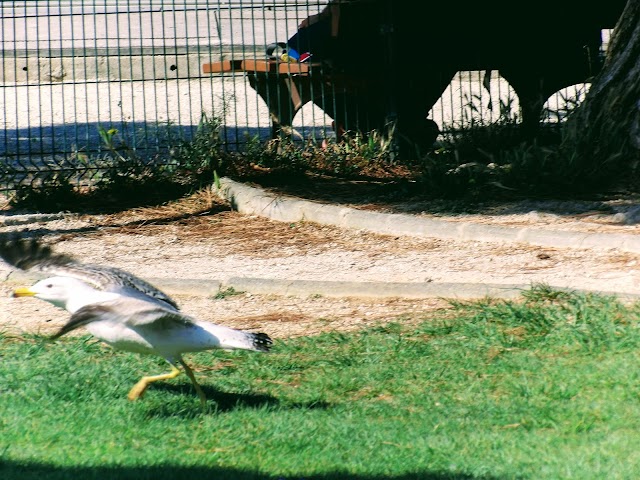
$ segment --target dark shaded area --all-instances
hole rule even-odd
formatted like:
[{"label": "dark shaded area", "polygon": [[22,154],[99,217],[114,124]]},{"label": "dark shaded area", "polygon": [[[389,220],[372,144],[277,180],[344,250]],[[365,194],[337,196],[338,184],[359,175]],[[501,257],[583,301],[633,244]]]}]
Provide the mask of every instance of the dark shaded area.
[{"label": "dark shaded area", "polygon": [[[423,148],[430,147],[438,134],[433,123],[426,119],[427,114],[458,71],[475,70],[498,70],[516,91],[522,108],[522,129],[529,138],[536,136],[543,104],[554,92],[577,83],[587,82],[600,71],[603,63],[601,30],[614,27],[625,5],[626,0],[612,0],[590,8],[578,0],[553,1],[545,0],[515,5],[507,1],[483,2],[460,0],[452,2],[414,2],[391,0],[356,0],[339,5],[338,27],[330,15],[310,27],[300,29],[288,42],[300,52],[309,51],[314,54],[313,60],[323,62],[323,89],[318,82],[300,86],[312,91],[306,97],[321,106],[336,122],[336,129],[359,130],[383,129],[393,123],[400,141]],[[267,89],[271,96],[282,96],[285,92],[281,79],[267,79],[268,89],[259,82],[254,86],[264,97]],[[282,125],[289,123],[289,112],[284,112],[279,120]]]},{"label": "dark shaded area", "polygon": [[0,461],[0,475],[5,480],[61,480],[76,479],[122,480],[126,479],[139,480],[155,480],[168,479],[175,480],[186,479],[272,480],[430,480],[498,480],[503,477],[483,476],[476,476],[464,474],[432,472],[414,472],[401,475],[360,475],[343,472],[330,472],[318,475],[273,475],[221,467],[185,467],[169,465],[161,465],[150,467],[79,467],[63,468],[35,462],[26,462]]},{"label": "dark shaded area", "polygon": [[[218,139],[208,143],[198,131],[198,125],[178,126],[139,122],[125,124],[117,123],[111,124],[101,123],[56,125],[48,127],[0,130],[0,191],[12,192],[12,202],[16,212],[22,209],[44,213],[66,211],[89,213],[109,213],[132,207],[159,205],[178,198],[199,188],[201,183],[211,184],[214,173],[205,169],[201,175],[196,169],[203,166],[210,156],[221,158],[246,144],[249,138],[267,139],[270,129],[217,127],[205,125]],[[111,150],[100,136],[100,128],[117,130],[112,139]],[[168,165],[181,168],[174,174],[162,173],[155,167]]]},{"label": "dark shaded area", "polygon": [[479,197],[464,195],[457,197],[431,197],[425,193],[425,184],[418,179],[404,178],[400,176],[386,179],[361,176],[356,178],[321,175],[291,176],[275,174],[250,177],[238,180],[245,182],[258,184],[275,194],[281,194],[324,203],[349,205],[354,207],[396,213],[424,213],[438,215],[444,217],[465,213],[469,214],[498,215],[522,214],[534,211],[562,216],[573,216],[588,213],[613,214],[612,200],[629,205],[629,209],[640,204],[640,198],[637,193],[623,191],[617,192],[597,192],[581,194],[569,190],[565,192],[559,191],[553,195],[545,196],[518,195],[510,192],[502,196],[496,194]]},{"label": "dark shaded area", "polygon": [[178,199],[192,192],[196,187],[192,185],[173,182],[169,179],[151,179],[147,182],[123,182],[108,189],[99,189],[86,192],[74,189],[71,184],[54,185],[43,187],[18,187],[14,193],[15,207],[10,212],[14,214],[25,213],[57,213],[62,211],[75,213],[92,214],[104,214],[120,212],[129,208],[158,206],[170,201]]},{"label": "dark shaded area", "polygon": [[[194,402],[192,410],[185,411],[184,406],[180,406],[178,410],[174,410],[170,402],[164,402],[149,408],[147,415],[151,417],[172,417],[179,416],[196,417],[201,415],[221,413],[239,409],[277,409],[282,411],[283,408],[313,410],[317,409],[322,410],[330,408],[330,403],[317,401],[307,403],[291,402],[282,403],[278,398],[265,394],[226,392],[205,385],[201,387],[207,398],[207,407],[211,410],[204,414],[199,403]],[[177,384],[164,382],[154,384],[151,388],[162,391],[167,394],[171,394],[196,398],[196,392],[190,384]]]}]

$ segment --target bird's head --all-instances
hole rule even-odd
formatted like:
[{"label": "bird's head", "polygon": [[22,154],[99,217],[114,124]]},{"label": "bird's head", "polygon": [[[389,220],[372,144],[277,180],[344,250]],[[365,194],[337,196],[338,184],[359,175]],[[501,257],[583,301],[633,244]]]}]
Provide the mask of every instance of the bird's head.
[{"label": "bird's head", "polygon": [[92,289],[87,284],[78,279],[66,277],[52,277],[39,281],[30,287],[16,288],[13,293],[13,297],[21,297],[32,296],[47,301],[60,308],[69,310],[68,303],[73,294],[88,289]]}]

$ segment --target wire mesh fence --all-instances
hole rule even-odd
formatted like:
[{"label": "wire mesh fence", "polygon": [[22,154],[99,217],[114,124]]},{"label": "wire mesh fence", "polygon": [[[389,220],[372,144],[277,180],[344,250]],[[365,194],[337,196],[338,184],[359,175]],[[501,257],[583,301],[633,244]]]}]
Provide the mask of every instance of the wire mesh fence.
[{"label": "wire mesh fence", "polygon": [[[271,85],[271,73],[260,68],[274,68],[266,47],[275,42],[286,42],[298,31],[300,23],[325,9],[327,1],[167,0],[54,0],[0,2],[0,102],[0,160],[2,167],[0,190],[8,190],[51,173],[73,176],[79,182],[90,182],[122,152],[149,163],[171,161],[171,147],[192,137],[205,119],[216,119],[223,148],[241,150],[250,139],[264,141],[282,131],[301,139],[333,139],[339,130],[335,120],[357,95],[357,86],[336,81],[336,76],[327,76],[325,67],[311,57],[306,71],[291,70],[293,64]],[[519,99],[512,87],[495,71],[459,71],[427,113],[441,132],[463,128],[475,122],[490,122],[520,113]],[[586,91],[586,84],[578,84],[555,95],[546,103],[547,121],[558,121],[567,107],[580,101]],[[267,66],[249,68],[235,60],[267,61]],[[387,22],[385,9],[373,12]],[[382,58],[394,51],[372,52]],[[427,81],[429,72],[423,71],[420,79]],[[374,102],[371,97],[364,97],[367,106]],[[380,105],[393,104],[385,99]]]}]

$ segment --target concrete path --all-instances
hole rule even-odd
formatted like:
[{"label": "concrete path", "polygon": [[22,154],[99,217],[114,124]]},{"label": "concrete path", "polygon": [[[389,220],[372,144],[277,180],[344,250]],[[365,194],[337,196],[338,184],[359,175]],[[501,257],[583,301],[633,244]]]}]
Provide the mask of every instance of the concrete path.
[{"label": "concrete path", "polygon": [[[215,194],[227,201],[240,213],[265,217],[278,221],[291,223],[305,221],[380,234],[410,236],[467,242],[522,243],[544,247],[563,248],[589,248],[597,250],[612,250],[640,254],[640,236],[620,233],[589,233],[554,229],[510,227],[451,221],[419,217],[415,215],[382,213],[276,195],[261,188],[240,183],[224,177],[220,182],[220,188],[212,187]],[[502,284],[431,281],[417,282],[353,281],[314,280],[294,278],[255,278],[245,273],[254,271],[250,269],[242,273],[221,278],[144,278],[171,294],[185,294],[211,296],[228,288],[258,294],[271,294],[302,297],[320,295],[330,297],[417,298],[479,298],[484,297],[513,298],[530,288],[531,284]],[[63,218],[63,215],[47,214],[27,215],[0,215],[0,226],[11,227]],[[30,283],[39,277],[17,271],[4,271],[6,282]],[[631,299],[640,298],[633,290],[629,291],[590,290]],[[559,289],[567,288],[549,285]]]},{"label": "concrete path", "polygon": [[380,234],[393,235],[404,235],[466,241],[517,242],[533,245],[551,247],[616,249],[633,253],[640,253],[640,236],[632,234],[579,232],[536,227],[513,227],[486,225],[469,222],[458,222],[436,219],[422,218],[415,215],[366,211],[345,207],[274,195],[261,188],[249,186],[225,178],[220,181],[220,189],[214,189],[219,196],[229,202],[241,213],[258,215],[285,222],[309,221],[344,228],[358,229]]},{"label": "concrete path", "polygon": [[[640,237],[632,234],[608,233],[590,233],[538,228],[515,228],[423,218],[407,214],[381,213],[281,196],[274,195],[261,188],[240,183],[224,177],[220,182],[220,188],[213,187],[214,191],[241,213],[266,217],[277,221],[292,222],[307,221],[344,228],[361,230],[380,234],[403,235],[465,241],[498,242],[516,242],[548,247],[616,249],[633,253],[640,253]],[[275,293],[287,295],[302,295],[319,294],[333,296],[351,296],[420,298],[433,297],[478,298],[488,296],[500,298],[511,298],[519,296],[522,291],[528,289],[531,285],[504,285],[461,283],[426,283],[324,282],[269,280],[245,278],[233,278],[227,283],[238,290],[259,293]],[[640,295],[624,294],[604,290],[597,293],[616,294],[625,298],[640,298]]]}]

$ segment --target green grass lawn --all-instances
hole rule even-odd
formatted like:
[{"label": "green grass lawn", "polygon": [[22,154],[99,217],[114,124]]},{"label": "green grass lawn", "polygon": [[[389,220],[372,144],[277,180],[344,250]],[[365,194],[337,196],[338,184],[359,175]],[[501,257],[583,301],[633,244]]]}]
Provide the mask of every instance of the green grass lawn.
[{"label": "green grass lawn", "polygon": [[203,411],[187,376],[153,384],[139,403],[126,400],[127,391],[143,375],[167,371],[162,360],[114,351],[86,336],[51,342],[36,336],[0,339],[0,479],[98,478],[167,479],[179,478],[400,480],[411,479],[640,479],[640,306],[621,303],[612,298],[555,292],[535,286],[519,301],[486,301],[454,304],[453,315],[411,326],[392,318],[387,326],[349,334],[337,333],[277,342],[271,354],[247,352],[208,352],[188,356],[209,399],[209,411]]}]

